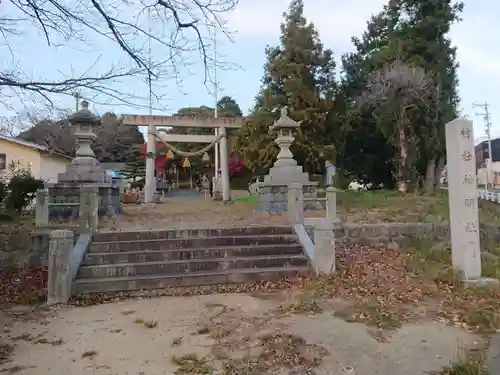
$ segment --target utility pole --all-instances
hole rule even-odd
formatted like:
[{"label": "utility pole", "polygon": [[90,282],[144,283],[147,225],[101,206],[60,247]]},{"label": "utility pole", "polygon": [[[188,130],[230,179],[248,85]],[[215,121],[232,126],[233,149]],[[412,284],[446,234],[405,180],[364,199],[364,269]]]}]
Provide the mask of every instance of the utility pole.
[{"label": "utility pole", "polygon": [[490,183],[492,175],[492,163],[493,161],[491,141],[491,123],[488,106],[490,105],[486,102],[482,104],[473,103],[473,108],[479,107],[484,111],[480,113],[476,113],[477,116],[482,116],[485,122],[485,131],[487,136],[488,144],[488,158],[486,166],[487,168],[487,174],[486,189],[488,190],[489,187],[491,187]]},{"label": "utility pole", "polygon": [[75,99],[75,109],[77,113],[79,110],[79,103],[81,96],[81,92],[79,91],[75,91],[74,95]]},{"label": "utility pole", "polygon": [[[214,70],[213,74],[214,84],[214,117],[217,121],[218,117],[218,91],[219,89],[217,79],[217,21],[214,16],[213,26],[214,28],[213,40],[214,46],[213,44],[214,52]],[[216,142],[214,146],[214,151],[215,177],[219,176],[218,175],[218,171],[220,167],[219,148],[220,150],[219,143],[220,142]],[[219,135],[218,127],[214,129],[215,136]]]}]

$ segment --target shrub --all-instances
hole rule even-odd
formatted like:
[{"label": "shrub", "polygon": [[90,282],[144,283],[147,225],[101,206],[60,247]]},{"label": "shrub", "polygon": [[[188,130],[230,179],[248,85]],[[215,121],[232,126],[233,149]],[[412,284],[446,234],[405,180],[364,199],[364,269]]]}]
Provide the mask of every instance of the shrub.
[{"label": "shrub", "polygon": [[7,196],[8,192],[7,183],[3,177],[4,176],[0,176],[0,210],[2,206],[3,208],[3,204]]},{"label": "shrub", "polygon": [[0,179],[0,208],[7,213],[11,212],[16,213],[20,213],[31,204],[36,195],[36,191],[43,188],[44,182],[34,177],[29,169],[22,168],[18,165],[14,164],[9,166],[10,176],[9,180],[2,175]]}]

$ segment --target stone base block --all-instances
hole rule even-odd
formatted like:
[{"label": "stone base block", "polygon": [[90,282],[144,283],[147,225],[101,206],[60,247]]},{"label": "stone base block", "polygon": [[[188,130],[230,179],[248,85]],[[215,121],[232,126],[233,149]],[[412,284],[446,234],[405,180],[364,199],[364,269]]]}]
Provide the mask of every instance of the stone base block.
[{"label": "stone base block", "polygon": [[49,202],[54,204],[49,206],[49,221],[62,221],[64,222],[77,220],[79,213],[80,187],[85,186],[94,186],[98,188],[99,200],[98,216],[101,217],[108,215],[114,216],[122,214],[123,210],[120,199],[120,190],[118,185],[110,183],[88,184],[83,184],[75,182],[60,182],[53,184],[46,184],[48,190],[49,198]]},{"label": "stone base block", "polygon": [[[288,184],[284,185],[278,184],[264,184],[260,189],[259,193],[260,197],[260,206],[259,211],[262,211],[272,213],[280,213],[288,211]],[[302,188],[304,198],[312,198],[316,196],[316,188],[317,184],[309,182],[308,184],[304,184]],[[318,202],[316,201],[304,201],[304,211],[313,211],[319,209]]]},{"label": "stone base block", "polygon": [[99,165],[81,165],[73,164],[67,166],[65,173],[60,173],[58,177],[58,182],[62,183],[64,182],[95,183],[112,183],[112,176],[109,176],[103,168]]},{"label": "stone base block", "polygon": [[479,278],[463,280],[464,285],[467,287],[476,287],[481,288],[491,286],[499,286],[500,284],[500,280],[493,278],[485,277],[481,277]]},{"label": "stone base block", "polygon": [[217,201],[221,201],[223,200],[222,191],[216,190],[213,193],[213,200]]},{"label": "stone base block", "polygon": [[296,182],[304,184],[310,183],[308,174],[303,171],[301,166],[295,165],[286,165],[284,166],[274,166],[269,169],[269,174],[264,177],[264,183],[268,183],[271,184],[276,183],[287,184]]}]

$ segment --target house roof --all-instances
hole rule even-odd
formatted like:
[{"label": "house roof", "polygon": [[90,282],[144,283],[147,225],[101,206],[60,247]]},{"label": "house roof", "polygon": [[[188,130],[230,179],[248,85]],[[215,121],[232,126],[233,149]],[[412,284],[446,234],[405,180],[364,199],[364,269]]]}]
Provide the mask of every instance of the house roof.
[{"label": "house roof", "polygon": [[72,157],[68,155],[55,151],[46,146],[41,145],[34,143],[11,137],[0,135],[0,140],[3,140],[23,146],[38,150],[38,151],[67,158],[72,159]]}]

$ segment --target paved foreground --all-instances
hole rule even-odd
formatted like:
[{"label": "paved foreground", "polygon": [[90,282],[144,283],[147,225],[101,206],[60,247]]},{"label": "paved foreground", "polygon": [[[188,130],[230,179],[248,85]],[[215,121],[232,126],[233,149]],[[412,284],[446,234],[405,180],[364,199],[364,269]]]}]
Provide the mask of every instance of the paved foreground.
[{"label": "paved foreground", "polygon": [[[66,307],[43,314],[31,320],[17,319],[2,335],[15,346],[12,361],[2,365],[0,370],[25,375],[65,374],[78,375],[147,375],[174,374],[176,370],[199,366],[200,373],[216,373],[225,364],[232,374],[253,374],[242,368],[244,361],[234,361],[262,355],[262,337],[274,337],[267,340],[265,358],[268,365],[305,362],[317,365],[316,374],[333,374],[381,375],[390,374],[421,375],[428,371],[437,369],[457,358],[462,348],[473,348],[481,345],[479,337],[462,330],[431,321],[405,325],[393,334],[386,343],[377,341],[365,325],[347,322],[333,316],[334,303],[323,313],[314,316],[282,314],[275,309],[286,296],[258,298],[243,294],[214,295],[182,297],[167,297],[139,300],[131,300],[82,308]],[[294,344],[294,348],[271,346],[280,344],[279,335],[286,338],[284,345]],[[283,368],[278,374],[289,374],[290,369]]]}]

